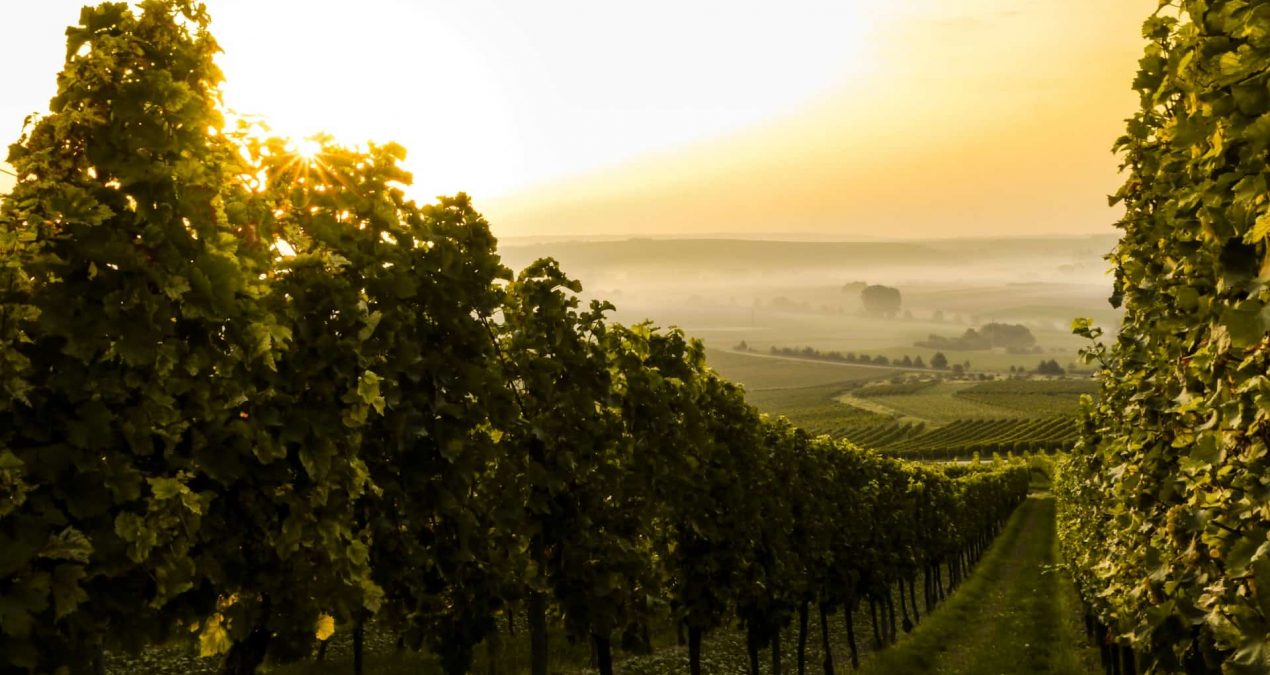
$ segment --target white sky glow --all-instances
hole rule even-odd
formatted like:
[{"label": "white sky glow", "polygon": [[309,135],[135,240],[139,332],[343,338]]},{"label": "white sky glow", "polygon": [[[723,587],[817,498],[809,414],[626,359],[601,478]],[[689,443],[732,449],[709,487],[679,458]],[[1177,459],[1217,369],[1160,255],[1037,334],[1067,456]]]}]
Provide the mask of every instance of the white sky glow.
[{"label": "white sky glow", "polygon": [[[1069,172],[1055,177],[1081,205],[1099,202],[1115,187],[1115,160],[1107,150],[1133,102],[1128,86],[1139,45],[1136,26],[1155,6],[1154,0],[791,0],[779,2],[648,0],[636,4],[576,0],[417,0],[206,0],[223,53],[226,104],[240,113],[260,115],[278,132],[300,138],[323,130],[342,142],[395,141],[407,147],[418,199],[467,190],[511,234],[681,231],[685,224],[662,209],[642,210],[652,194],[671,197],[699,231],[740,232],[788,228],[847,233],[877,224],[882,203],[869,207],[870,198],[899,192],[913,176],[965,161],[968,139],[979,138],[996,163],[983,168],[985,183],[999,189],[1016,170],[1002,157],[1002,143],[1018,144],[1022,128],[1044,118],[1054,125],[1029,133],[1081,135],[1048,163]],[[64,53],[64,27],[77,21],[82,0],[0,1],[0,55],[7,64],[0,103],[0,140],[16,140],[24,115],[46,109]],[[983,233],[1002,229],[1037,202],[994,209],[975,204],[976,184],[958,184],[930,197],[933,204],[966,206]],[[772,184],[811,205],[805,216],[775,224],[763,205],[735,199]],[[1096,232],[1112,219],[1082,205],[1076,229]],[[778,185],[796,165],[799,189]],[[1078,120],[1092,106],[1103,125]],[[1080,176],[1097,173],[1097,188]],[[12,181],[0,174],[0,192]]]}]

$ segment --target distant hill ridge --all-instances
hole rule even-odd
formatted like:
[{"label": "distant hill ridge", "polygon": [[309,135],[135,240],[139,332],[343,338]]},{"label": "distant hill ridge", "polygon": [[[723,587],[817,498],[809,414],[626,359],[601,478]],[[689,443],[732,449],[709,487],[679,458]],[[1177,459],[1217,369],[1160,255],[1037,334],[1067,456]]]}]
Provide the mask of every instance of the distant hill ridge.
[{"label": "distant hill ridge", "polygon": [[500,252],[509,266],[520,267],[538,257],[555,256],[568,269],[626,267],[680,267],[686,265],[700,265],[718,269],[735,268],[785,270],[792,268],[841,268],[845,266],[926,266],[973,265],[980,262],[1001,262],[1019,258],[1033,258],[1058,264],[1084,262],[1101,265],[1102,258],[1116,243],[1115,235],[1092,235],[1088,236],[950,239],[911,241],[796,241],[694,238],[674,239],[632,238],[620,240],[571,240],[520,242],[511,238],[500,242]]}]

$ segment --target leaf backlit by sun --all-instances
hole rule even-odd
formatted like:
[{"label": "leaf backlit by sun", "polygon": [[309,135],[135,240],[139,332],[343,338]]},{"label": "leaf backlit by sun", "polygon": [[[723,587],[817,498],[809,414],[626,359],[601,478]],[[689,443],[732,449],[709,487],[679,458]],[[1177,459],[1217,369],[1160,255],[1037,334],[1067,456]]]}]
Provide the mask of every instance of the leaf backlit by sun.
[{"label": "leaf backlit by sun", "polygon": [[286,240],[279,238],[274,241],[272,247],[281,257],[286,258],[294,257],[296,253],[295,249]]}]

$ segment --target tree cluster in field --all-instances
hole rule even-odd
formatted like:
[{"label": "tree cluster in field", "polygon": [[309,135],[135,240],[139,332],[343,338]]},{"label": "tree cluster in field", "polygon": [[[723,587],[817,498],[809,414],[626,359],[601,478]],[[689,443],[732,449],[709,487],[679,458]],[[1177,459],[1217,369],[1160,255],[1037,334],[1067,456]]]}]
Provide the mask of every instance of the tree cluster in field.
[{"label": "tree cluster in field", "polygon": [[901,308],[901,292],[896,288],[880,285],[869,285],[862,289],[860,295],[865,313],[872,316],[878,316],[888,318],[893,318],[898,315]]},{"label": "tree cluster in field", "polygon": [[1065,368],[1053,359],[1040,361],[1034,372],[1039,375],[1058,376],[1062,376],[1066,374]]},{"label": "tree cluster in field", "polygon": [[1077,322],[1076,331],[1095,341],[1085,354],[1100,366],[1101,396],[1084,414],[1081,442],[1056,481],[1061,546],[1091,613],[1090,621],[1110,669],[1121,665],[1154,673],[1270,673],[1270,435],[1270,241],[1270,31],[1270,3],[1235,0],[1183,0],[1151,16],[1142,27],[1147,44],[1134,85],[1142,104],[1116,145],[1130,174],[1112,200],[1125,206],[1120,243],[1110,255],[1115,273],[1113,304],[1124,307],[1122,328],[1110,346],[1096,341],[1101,334],[1087,319]]},{"label": "tree cluster in field", "polygon": [[902,297],[899,289],[879,284],[871,284],[861,281],[849,283],[843,286],[842,292],[849,295],[858,296],[865,315],[888,318],[894,318],[900,314],[902,303]]},{"label": "tree cluster in field", "polygon": [[1025,366],[1010,366],[1008,371],[1014,379],[1020,379],[1027,382],[1027,376],[1033,374],[1051,376],[1078,375],[1093,376],[1094,370],[1088,370],[1083,371],[1074,363],[1070,363],[1065,367],[1058,363],[1056,359],[1043,360],[1038,363],[1037,367],[1029,371]]},{"label": "tree cluster in field", "polygon": [[305,657],[337,629],[359,633],[372,616],[399,633],[403,645],[433,650],[448,674],[468,671],[476,645],[496,638],[495,621],[516,611],[528,617],[535,674],[546,671],[548,617],[559,617],[571,638],[594,641],[601,671],[611,672],[611,644],[645,647],[649,620],[668,613],[687,627],[694,671],[699,671],[701,634],[734,619],[746,628],[752,655],[810,604],[825,612],[885,594],[921,573],[942,592],[938,569],[964,570],[1027,493],[1027,468],[1013,464],[949,473],[892,460],[762,417],[704,363],[703,347],[677,331],[613,324],[608,303],[579,304],[580,285],[546,259],[514,275],[500,263],[488,226],[463,194],[423,207],[405,199],[401,147],[375,144],[362,151],[328,143],[310,159],[247,123],[226,124],[219,106],[215,47],[204,8],[182,0],[147,0],[136,13],[124,2],[86,9],[68,35],[68,58],[50,114],[30,123],[8,156],[19,178],[0,213],[0,672],[93,672],[105,651],[134,651],[153,644],[192,641],[231,674]]},{"label": "tree cluster in field", "polygon": [[1026,326],[1019,324],[987,323],[983,325],[977,330],[972,328],[968,329],[960,336],[951,338],[932,334],[925,340],[917,342],[915,346],[936,349],[946,349],[952,351],[978,351],[999,348],[1005,349],[1009,353],[1023,354],[1028,353],[1038,353],[1042,350],[1036,344],[1036,339]]}]

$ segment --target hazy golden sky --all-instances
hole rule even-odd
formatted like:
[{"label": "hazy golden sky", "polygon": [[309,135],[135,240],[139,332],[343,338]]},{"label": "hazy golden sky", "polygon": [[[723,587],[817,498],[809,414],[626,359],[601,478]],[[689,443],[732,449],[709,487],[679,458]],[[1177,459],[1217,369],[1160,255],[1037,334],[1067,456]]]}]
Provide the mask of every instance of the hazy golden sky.
[{"label": "hazy golden sky", "polygon": [[[207,0],[222,47],[228,106],[267,117],[279,131],[299,136],[326,129],[345,141],[395,140],[407,146],[418,198],[464,190],[473,195],[500,235],[587,234],[803,234],[847,238],[1108,232],[1115,215],[1105,202],[1120,180],[1109,147],[1136,104],[1129,86],[1141,48],[1139,24],[1158,4],[1153,0],[787,0],[776,2],[661,0],[621,3],[586,0],[357,0]],[[64,54],[64,26],[77,20],[81,0],[1,1],[0,56],[7,65],[0,87],[0,138],[15,140],[25,113],[45,110]]]}]

